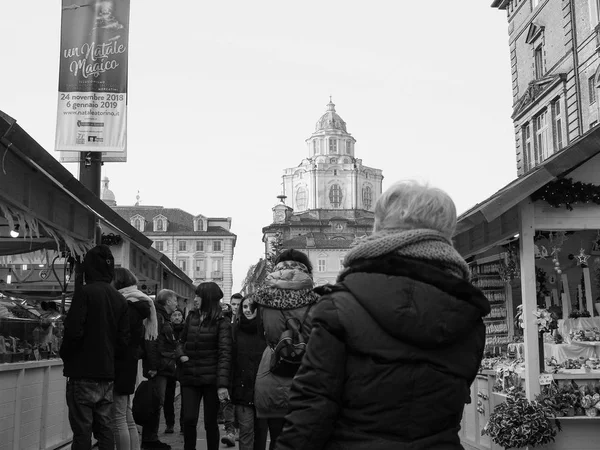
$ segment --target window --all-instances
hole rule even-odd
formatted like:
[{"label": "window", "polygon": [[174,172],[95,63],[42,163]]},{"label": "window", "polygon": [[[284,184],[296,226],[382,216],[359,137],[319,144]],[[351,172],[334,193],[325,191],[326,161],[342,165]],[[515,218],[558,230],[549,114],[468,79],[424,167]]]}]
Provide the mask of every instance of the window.
[{"label": "window", "polygon": [[213,251],[216,252],[222,252],[222,241],[213,241]]},{"label": "window", "polygon": [[522,130],[523,150],[523,156],[524,170],[526,171],[530,169],[533,165],[532,142],[531,129],[531,125],[532,124],[528,123],[523,126]]},{"label": "window", "polygon": [[594,75],[588,78],[588,84],[589,104],[592,105],[597,102],[596,101],[596,92],[595,81],[595,77]]},{"label": "window", "polygon": [[538,79],[542,77],[544,73],[543,62],[543,47],[544,46],[540,45],[539,46],[535,48],[534,54],[535,72],[535,78]]},{"label": "window", "polygon": [[155,249],[162,252],[163,250],[164,252],[164,242],[162,241],[155,241]]},{"label": "window", "polygon": [[559,150],[563,146],[562,127],[562,118],[560,98],[551,103],[552,111],[552,121],[553,143],[553,148],[555,152]]},{"label": "window", "polygon": [[334,169],[333,171],[333,175],[336,176],[337,176],[338,172],[337,169]]},{"label": "window", "polygon": [[156,223],[156,231],[164,231],[164,226],[163,221],[162,219],[158,219]]},{"label": "window", "polygon": [[183,259],[179,259],[181,260],[178,260],[178,267],[184,272],[188,271],[187,270],[187,261]]},{"label": "window", "polygon": [[341,223],[336,223],[334,227],[336,231],[342,231],[344,227],[343,226]]},{"label": "window", "polygon": [[600,7],[600,1],[598,0],[588,0],[589,5],[590,21],[592,27],[593,27],[597,26],[599,21]]},{"label": "window", "polygon": [[198,219],[197,222],[197,231],[203,231],[203,227],[204,223],[202,219]]},{"label": "window", "polygon": [[362,197],[363,207],[367,210],[371,208],[372,204],[372,191],[370,186],[364,186],[362,192]]},{"label": "window", "polygon": [[134,223],[134,227],[139,231],[143,231],[141,225],[141,220],[139,219],[135,219]]},{"label": "window", "polygon": [[337,184],[333,184],[330,189],[329,196],[330,203],[333,208],[337,208],[341,207],[342,201],[342,191],[339,185]]},{"label": "window", "polygon": [[318,272],[325,272],[326,270],[326,260],[324,259],[318,259]]},{"label": "window", "polygon": [[307,192],[305,188],[304,187],[300,187],[297,191],[296,196],[296,206],[299,211],[305,210],[307,205]]},{"label": "window", "polygon": [[187,242],[185,241],[180,240],[179,242],[178,240],[178,249],[181,253],[181,251],[186,251],[187,249]]},{"label": "window", "polygon": [[195,260],[195,275],[198,276],[204,275],[205,269],[205,260],[203,259],[199,259]]},{"label": "window", "polygon": [[352,145],[352,141],[351,140],[347,140],[346,143],[346,154],[351,154]]},{"label": "window", "polygon": [[319,143],[317,139],[313,140],[313,154],[317,154],[319,150]]},{"label": "window", "polygon": [[204,241],[196,241],[196,251],[199,252],[203,252],[204,250]]},{"label": "window", "polygon": [[337,162],[337,158],[330,158],[330,163],[332,164],[336,164]]},{"label": "window", "polygon": [[329,153],[337,153],[337,139],[330,138],[329,141]]},{"label": "window", "polygon": [[537,116],[536,116],[534,120],[535,146],[535,163],[536,165],[546,159],[549,155],[549,143],[547,115],[547,111],[544,111]]}]

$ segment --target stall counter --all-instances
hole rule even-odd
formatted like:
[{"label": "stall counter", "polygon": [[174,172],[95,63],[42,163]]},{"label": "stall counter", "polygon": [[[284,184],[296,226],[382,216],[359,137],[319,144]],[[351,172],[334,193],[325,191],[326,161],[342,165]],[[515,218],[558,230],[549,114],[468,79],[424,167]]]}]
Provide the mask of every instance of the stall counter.
[{"label": "stall counter", "polygon": [[66,404],[66,380],[63,375],[63,364],[61,359],[7,364],[0,364],[0,450],[10,450],[31,449],[52,450],[64,445],[72,440],[72,434],[68,420],[68,410]]},{"label": "stall counter", "polygon": [[[476,378],[471,387],[471,403],[465,405],[459,434],[462,444],[466,450],[503,450],[503,447],[497,445],[486,435],[482,437],[481,432],[495,406],[506,400],[506,395],[492,392],[496,376],[493,370],[484,370]],[[600,416],[592,418],[585,416],[559,417],[562,428],[557,434],[555,442],[538,448],[542,450],[597,450],[600,442]],[[555,374],[554,379],[568,379],[583,380],[600,379],[600,373]]]}]

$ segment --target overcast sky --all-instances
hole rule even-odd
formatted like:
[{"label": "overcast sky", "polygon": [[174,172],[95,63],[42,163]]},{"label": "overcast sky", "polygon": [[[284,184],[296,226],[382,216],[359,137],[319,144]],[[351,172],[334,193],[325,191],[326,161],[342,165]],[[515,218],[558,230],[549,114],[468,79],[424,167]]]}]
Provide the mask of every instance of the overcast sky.
[{"label": "overcast sky", "polygon": [[[305,144],[332,95],[338,113],[346,121],[348,131],[357,139],[356,154],[367,166],[384,169],[384,189],[397,179],[424,179],[452,194],[460,213],[482,201],[516,177],[514,138],[510,116],[512,101],[506,13],[490,7],[491,0],[438,0],[405,2],[396,0],[212,1],[182,0],[175,2],[131,0],[129,64],[128,163],[106,163],[103,168],[119,205],[132,205],[139,189],[142,204],[181,208],[192,214],[233,218],[232,230],[238,237],[234,260],[234,291],[239,289],[249,266],[264,254],[261,228],[271,223],[284,168],[297,166],[308,153]],[[59,57],[61,5],[60,0],[3,0],[1,8],[2,68],[0,72],[0,109],[12,117],[54,157]],[[76,175],[75,164],[66,165]]]}]

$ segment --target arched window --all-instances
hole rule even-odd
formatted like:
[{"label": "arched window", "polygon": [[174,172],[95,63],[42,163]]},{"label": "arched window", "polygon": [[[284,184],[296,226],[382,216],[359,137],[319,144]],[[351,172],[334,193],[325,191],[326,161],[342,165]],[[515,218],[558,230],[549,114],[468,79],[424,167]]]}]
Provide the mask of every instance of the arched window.
[{"label": "arched window", "polygon": [[141,222],[139,218],[137,220],[136,218],[134,222],[134,226],[138,231],[142,231],[141,226]]},{"label": "arched window", "polygon": [[364,186],[362,192],[362,197],[363,207],[367,210],[371,208],[372,202],[372,192],[371,187],[367,186]]},{"label": "arched window", "polygon": [[164,231],[163,221],[162,219],[158,219],[157,222],[156,230],[159,231]]},{"label": "arched window", "polygon": [[198,219],[197,222],[197,231],[203,231],[203,221],[202,219]]},{"label": "arched window", "polygon": [[341,187],[337,184],[333,184],[330,189],[329,194],[329,198],[331,205],[333,208],[337,208],[341,207],[342,201],[342,191]]},{"label": "arched window", "polygon": [[300,211],[305,210],[307,205],[307,193],[305,188],[304,187],[300,187],[297,191],[296,196],[296,208]]}]

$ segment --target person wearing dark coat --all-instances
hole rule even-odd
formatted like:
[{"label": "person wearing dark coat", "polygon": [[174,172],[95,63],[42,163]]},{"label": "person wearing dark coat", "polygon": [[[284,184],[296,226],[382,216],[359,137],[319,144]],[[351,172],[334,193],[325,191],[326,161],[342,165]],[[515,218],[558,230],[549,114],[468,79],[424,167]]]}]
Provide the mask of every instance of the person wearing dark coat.
[{"label": "person wearing dark coat", "polygon": [[142,448],[150,450],[168,450],[172,447],[158,439],[158,435],[161,413],[165,398],[167,379],[176,375],[176,353],[177,343],[170,320],[170,315],[177,309],[177,295],[173,290],[163,289],[157,293],[155,305],[157,317],[158,332],[156,340],[145,340],[145,346],[146,354],[143,360],[143,375],[148,378],[159,400],[159,408],[153,412],[152,420],[144,424],[142,430]]},{"label": "person wearing dark coat", "polygon": [[451,239],[456,228],[456,210],[453,202],[445,192],[416,182],[398,182],[382,194],[376,203],[374,233],[358,242],[346,255],[343,270],[336,285],[323,287],[323,297],[314,309],[313,328],[302,364],[292,384],[289,412],[276,446],[276,450],[462,450],[458,434],[464,406],[470,397],[470,387],[478,371],[485,345],[485,328],[482,318],[490,312],[490,305],[483,293],[471,284],[469,267],[452,245]]},{"label": "person wearing dark coat", "polygon": [[153,300],[137,288],[138,280],[132,272],[125,268],[115,268],[112,284],[126,299],[129,307],[130,341],[123,357],[115,359],[115,376],[112,412],[112,426],[117,450],[140,450],[140,445],[138,431],[131,411],[130,396],[135,392],[138,370],[138,362],[142,355],[144,340],[154,340],[157,336],[157,330],[156,313]]},{"label": "person wearing dark coat", "polygon": [[[77,283],[69,311],[64,322],[64,335],[59,354],[64,362],[63,373],[67,377],[66,400],[69,412],[69,421],[73,433],[72,450],[90,449],[92,433],[96,439],[100,450],[113,450],[114,440],[111,428],[111,411],[113,399],[113,388],[115,376],[115,359],[123,357],[129,341],[129,330],[128,304],[124,297],[110,284],[114,274],[114,258],[108,246],[98,245],[87,252],[82,265],[77,268]],[[82,267],[86,285],[79,285]]]},{"label": "person wearing dark coat", "polygon": [[182,403],[184,423],[184,450],[196,450],[197,426],[200,404],[204,404],[204,423],[208,450],[217,450],[219,446],[219,431],[217,416],[220,402],[230,399],[228,390],[231,366],[231,321],[223,317],[220,302],[224,294],[215,282],[205,282],[199,284],[195,289],[194,308],[187,316],[177,349],[177,356],[180,363],[179,377],[182,393]]},{"label": "person wearing dark coat", "polygon": [[276,439],[283,428],[285,416],[289,408],[289,394],[293,376],[285,376],[271,372],[271,364],[275,349],[283,332],[288,329],[287,324],[290,319],[297,319],[299,331],[306,342],[309,338],[311,327],[312,308],[320,297],[313,291],[312,265],[306,254],[294,249],[287,249],[277,256],[273,270],[265,279],[264,285],[253,294],[253,301],[259,305],[258,313],[260,325],[265,337],[267,346],[263,352],[256,378],[254,397],[258,431],[255,435],[255,447],[259,450],[266,449],[267,434],[271,438],[270,450],[274,449]]},{"label": "person wearing dark coat", "polygon": [[257,306],[251,297],[247,297],[242,300],[235,316],[233,331],[233,357],[232,380],[232,402],[235,406],[235,411],[239,424],[239,450],[255,450],[254,439],[258,425],[254,403],[254,385],[262,355],[266,347],[266,342],[263,334],[259,332],[257,313]]},{"label": "person wearing dark coat", "polygon": [[[165,433],[170,434],[174,433],[175,417],[175,410],[174,405],[177,380],[176,376],[167,377],[167,382],[165,394],[165,400],[163,408],[164,415],[166,426]],[[170,320],[176,342],[179,341],[180,336],[184,327],[183,314],[183,310],[178,309],[170,315]],[[180,413],[179,424],[182,433],[183,431],[183,418],[182,411],[180,408]]]}]

